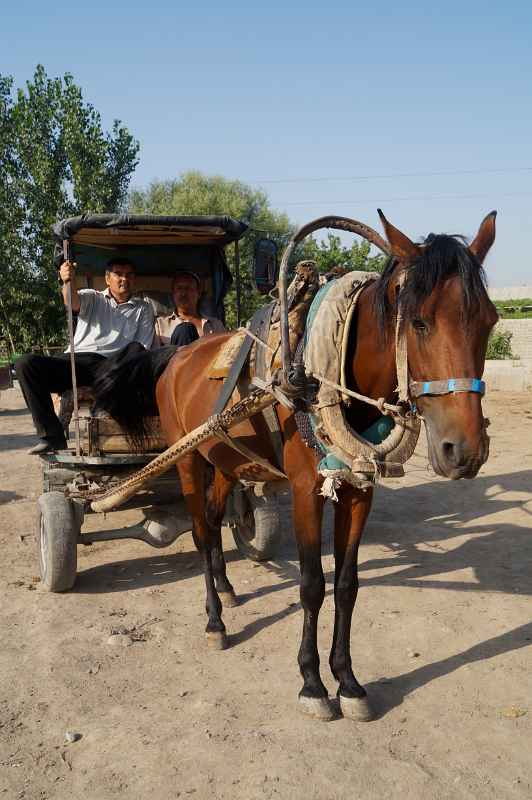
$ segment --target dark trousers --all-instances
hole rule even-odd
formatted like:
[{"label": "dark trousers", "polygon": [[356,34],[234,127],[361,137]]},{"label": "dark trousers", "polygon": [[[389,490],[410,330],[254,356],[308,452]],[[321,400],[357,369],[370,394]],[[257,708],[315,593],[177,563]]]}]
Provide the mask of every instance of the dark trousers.
[{"label": "dark trousers", "polygon": [[178,346],[185,346],[197,340],[199,336],[195,325],[189,322],[182,322],[173,330],[171,337],[170,344]]},{"label": "dark trousers", "polygon": [[[51,393],[60,393],[72,388],[72,380],[70,360],[70,354],[61,354],[53,357],[30,354],[21,357],[15,364],[15,371],[28,408],[31,412],[38,436],[47,440],[60,442],[64,440],[64,433],[61,423],[54,411]],[[77,386],[91,386],[96,375],[97,369],[106,358],[96,353],[81,353],[75,355]]]}]

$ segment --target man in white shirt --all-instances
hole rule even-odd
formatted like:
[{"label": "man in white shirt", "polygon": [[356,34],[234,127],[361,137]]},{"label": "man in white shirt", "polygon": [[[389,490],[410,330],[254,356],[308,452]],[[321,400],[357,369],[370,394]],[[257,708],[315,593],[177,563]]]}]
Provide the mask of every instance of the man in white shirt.
[{"label": "man in white shirt", "polygon": [[[135,267],[128,259],[115,258],[108,263],[105,278],[107,289],[101,292],[90,289],[77,290],[75,283],[75,264],[65,261],[60,268],[60,275],[63,282],[63,301],[67,306],[67,283],[72,285],[72,310],[78,316],[74,340],[77,383],[81,386],[90,386],[94,380],[98,369],[106,357],[114,355],[135,340],[148,349],[152,346],[154,335],[154,315],[147,301],[133,295],[135,280]],[[15,363],[16,373],[27,405],[32,415],[40,442],[30,450],[29,454],[43,454],[67,447],[62,426],[54,411],[51,393],[59,393],[72,388],[72,380],[69,349],[63,354],[53,357],[30,354],[22,357]]]}]

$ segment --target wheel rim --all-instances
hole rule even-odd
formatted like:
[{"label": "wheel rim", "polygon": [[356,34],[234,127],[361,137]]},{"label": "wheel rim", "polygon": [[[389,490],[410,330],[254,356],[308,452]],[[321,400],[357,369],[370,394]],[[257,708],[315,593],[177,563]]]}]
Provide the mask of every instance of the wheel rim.
[{"label": "wheel rim", "polygon": [[254,517],[251,509],[248,505],[242,520],[238,522],[237,528],[242,539],[246,542],[250,544],[254,541],[255,537]]},{"label": "wheel rim", "polygon": [[40,520],[39,533],[40,546],[39,549],[39,556],[41,575],[44,578],[46,574],[46,568],[48,552],[48,544],[43,515],[41,514]]}]

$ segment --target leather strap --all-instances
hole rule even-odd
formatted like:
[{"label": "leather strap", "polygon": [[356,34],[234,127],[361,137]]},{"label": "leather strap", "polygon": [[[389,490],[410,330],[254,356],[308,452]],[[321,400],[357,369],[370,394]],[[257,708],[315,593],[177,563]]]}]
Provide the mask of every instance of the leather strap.
[{"label": "leather strap", "polygon": [[285,473],[275,467],[268,461],[259,456],[245,445],[232,439],[227,432],[222,429],[218,429],[215,434],[216,438],[223,442],[242,455],[252,463],[258,464],[260,466],[270,473],[280,478],[286,479],[287,477]]},{"label": "leather strap", "polygon": [[401,304],[400,293],[406,279],[406,271],[402,270],[398,280],[399,292],[397,307],[396,332],[395,338],[396,354],[396,366],[398,385],[398,403],[408,403],[409,399],[408,368],[407,341],[401,313]]},{"label": "leather strap", "polygon": [[425,395],[438,396],[458,392],[467,392],[478,393],[484,396],[486,388],[485,382],[477,378],[450,378],[450,379],[430,381],[410,381],[410,391],[411,395],[414,399]]},{"label": "leather strap", "polygon": [[243,341],[229,372],[222,385],[221,390],[212,413],[214,415],[222,412],[227,405],[236,385],[242,370],[248,358],[253,342],[252,337],[246,336]]},{"label": "leather strap", "polygon": [[[229,372],[222,385],[221,391],[214,408],[211,414],[217,414],[224,410],[228,403],[237,383],[243,368],[249,356],[254,340],[251,336],[246,336],[243,341]],[[249,326],[251,332],[261,339],[266,340],[269,327],[269,323],[274,303],[265,308],[259,309],[250,321]],[[265,348],[257,346],[257,359],[264,356]]]}]

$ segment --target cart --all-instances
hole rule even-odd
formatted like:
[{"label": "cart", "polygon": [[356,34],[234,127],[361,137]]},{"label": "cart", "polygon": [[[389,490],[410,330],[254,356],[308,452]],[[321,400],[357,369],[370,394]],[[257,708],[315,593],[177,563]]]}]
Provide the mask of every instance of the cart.
[{"label": "cart", "polygon": [[[42,456],[43,494],[38,498],[37,534],[40,571],[43,588],[58,593],[72,588],[76,579],[78,546],[116,539],[137,539],[157,548],[168,547],[183,533],[191,529],[175,469],[164,474],[128,502],[128,508],[142,508],[144,522],[124,528],[87,533],[83,528],[86,514],[94,512],[82,496],[94,489],[111,489],[154,458],[165,449],[157,418],[152,419],[152,438],[146,452],[132,452],[123,431],[112,418],[92,414],[90,391],[77,386],[73,367],[73,391],[59,400],[59,415],[70,437],[68,450]],[[192,270],[200,276],[204,290],[199,308],[203,315],[225,319],[224,300],[232,281],[225,254],[227,245],[234,245],[235,258],[237,318],[240,322],[239,241],[246,233],[247,224],[229,217],[98,215],[85,215],[61,221],[54,226],[57,265],[66,257],[76,262],[78,288],[104,289],[105,266],[112,256],[128,257],[135,264],[137,277],[136,294],[145,297],[152,305],[155,315],[167,315],[174,311],[170,290],[172,279],[179,270]],[[246,557],[259,561],[272,559],[281,540],[279,494],[287,492],[287,484],[276,480],[272,485],[237,484],[228,503],[224,523],[230,525],[238,549]],[[69,306],[69,334],[72,341],[74,320]]]}]

